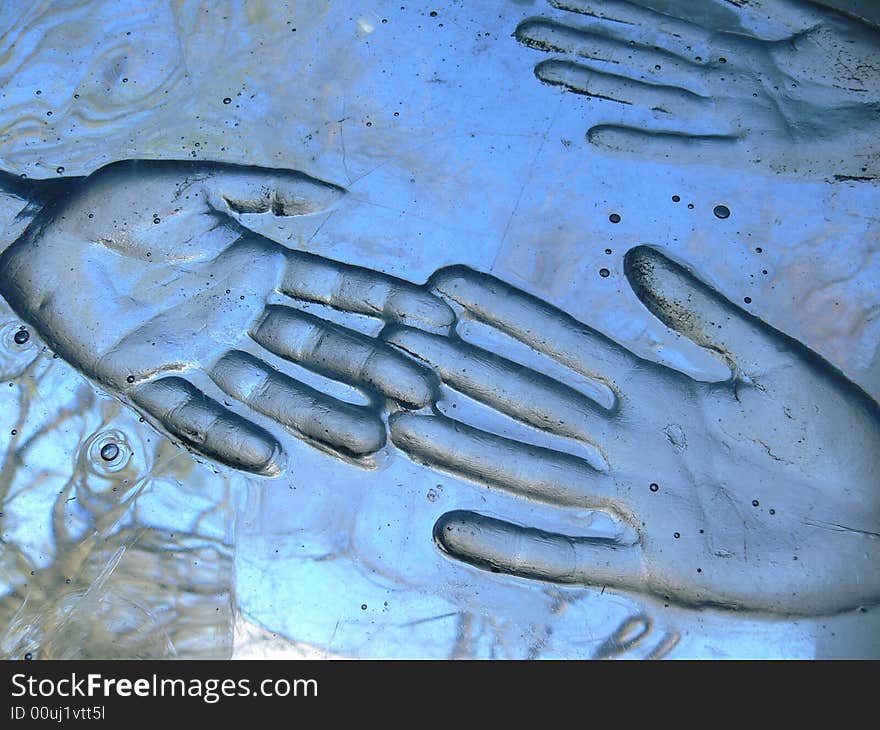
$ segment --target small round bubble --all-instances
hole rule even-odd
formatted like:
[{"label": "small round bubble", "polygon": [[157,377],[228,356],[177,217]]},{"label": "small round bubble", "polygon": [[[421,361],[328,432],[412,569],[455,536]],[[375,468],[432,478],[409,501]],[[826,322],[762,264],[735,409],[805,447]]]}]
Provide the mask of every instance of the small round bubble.
[{"label": "small round bubble", "polygon": [[105,461],[111,462],[115,460],[119,454],[119,446],[114,442],[108,442],[100,449],[100,457]]},{"label": "small round bubble", "polygon": [[22,325],[20,321],[11,320],[0,324],[0,378],[4,379],[17,377],[39,356],[40,352],[30,331]]},{"label": "small round bubble", "polygon": [[86,467],[93,473],[99,476],[109,477],[123,470],[130,464],[133,454],[128,438],[125,433],[117,429],[107,429],[98,432],[86,443],[85,454]]}]

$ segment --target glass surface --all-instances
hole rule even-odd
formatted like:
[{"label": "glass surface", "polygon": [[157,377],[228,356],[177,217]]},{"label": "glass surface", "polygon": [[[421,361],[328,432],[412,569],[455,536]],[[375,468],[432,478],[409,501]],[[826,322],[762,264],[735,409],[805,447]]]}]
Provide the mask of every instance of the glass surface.
[{"label": "glass surface", "polygon": [[877,657],[880,653],[880,299],[880,185],[880,13],[874,2],[783,0],[535,0],[438,3],[437,2],[9,2],[0,6],[0,165],[3,238],[0,264],[0,656],[10,658],[299,657],[566,658]]}]

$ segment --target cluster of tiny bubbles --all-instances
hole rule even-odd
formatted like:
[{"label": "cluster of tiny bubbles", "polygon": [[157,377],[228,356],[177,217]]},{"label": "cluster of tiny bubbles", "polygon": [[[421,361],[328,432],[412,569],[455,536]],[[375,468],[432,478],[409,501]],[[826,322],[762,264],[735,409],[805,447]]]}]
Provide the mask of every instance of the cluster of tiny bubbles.
[{"label": "cluster of tiny bubbles", "polygon": [[17,377],[39,356],[39,349],[36,338],[27,326],[16,320],[8,320],[0,324],[0,378],[9,379]]},{"label": "cluster of tiny bubbles", "polygon": [[100,477],[113,477],[126,469],[132,461],[133,450],[125,433],[117,429],[102,429],[87,440],[82,451],[84,466],[92,473]]}]

